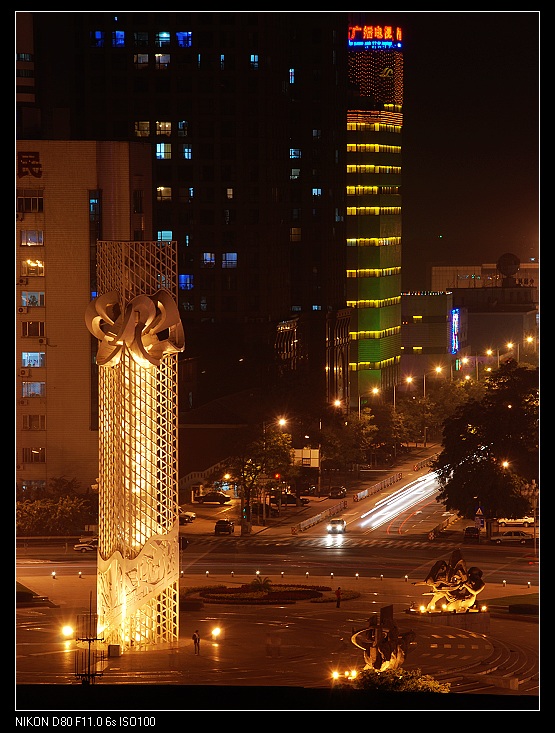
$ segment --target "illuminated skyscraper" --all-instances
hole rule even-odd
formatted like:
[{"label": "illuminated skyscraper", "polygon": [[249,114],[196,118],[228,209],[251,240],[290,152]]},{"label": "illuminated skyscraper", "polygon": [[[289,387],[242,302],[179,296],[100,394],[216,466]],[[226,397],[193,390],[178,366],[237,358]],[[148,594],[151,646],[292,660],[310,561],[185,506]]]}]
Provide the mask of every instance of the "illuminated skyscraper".
[{"label": "illuminated skyscraper", "polygon": [[183,350],[184,338],[176,302],[177,276],[176,242],[167,241],[144,242],[99,242],[97,256],[99,296],[90,303],[86,315],[87,326],[100,343],[96,359],[99,370],[99,535],[97,601],[100,634],[106,643],[124,648],[174,642],[178,639],[179,562],[177,504],[178,471],[177,438],[177,353]]},{"label": "illuminated skyscraper", "polygon": [[350,329],[351,341],[349,365],[351,406],[363,405],[371,389],[388,390],[396,383],[401,353],[401,152],[403,81],[402,35],[400,27],[358,24],[352,17],[349,33],[348,70],[351,94],[347,123],[347,305],[352,309]]}]

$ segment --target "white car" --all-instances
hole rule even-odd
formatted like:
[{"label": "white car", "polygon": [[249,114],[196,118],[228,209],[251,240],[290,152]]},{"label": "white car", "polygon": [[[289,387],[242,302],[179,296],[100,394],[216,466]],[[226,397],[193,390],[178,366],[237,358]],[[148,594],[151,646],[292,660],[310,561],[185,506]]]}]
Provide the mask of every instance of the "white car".
[{"label": "white car", "polygon": [[180,507],[179,510],[179,523],[182,524],[192,523],[196,518],[196,512],[187,511]]},{"label": "white car", "polygon": [[521,518],[502,518],[498,519],[499,527],[510,526],[519,526],[528,527],[534,525],[534,517],[526,516]]},{"label": "white car", "polygon": [[346,521],[342,519],[331,519],[328,523],[327,528],[327,532],[331,534],[341,533],[345,533],[346,529]]},{"label": "white car", "polygon": [[96,552],[98,548],[98,538],[92,538],[85,541],[81,541],[73,546],[74,551],[83,553],[90,552]]}]

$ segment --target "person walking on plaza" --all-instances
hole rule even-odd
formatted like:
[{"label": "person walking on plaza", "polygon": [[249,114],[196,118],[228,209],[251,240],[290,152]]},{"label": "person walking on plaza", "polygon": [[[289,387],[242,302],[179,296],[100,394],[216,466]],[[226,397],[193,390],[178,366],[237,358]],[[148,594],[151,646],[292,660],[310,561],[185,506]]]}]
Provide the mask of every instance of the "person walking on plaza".
[{"label": "person walking on plaza", "polygon": [[194,642],[194,651],[195,655],[200,655],[200,638],[199,631],[195,630],[194,634],[193,632],[192,638]]},{"label": "person walking on plaza", "polygon": [[335,590],[336,600],[336,607],[339,608],[340,608],[342,594],[341,587],[338,587],[336,591]]}]

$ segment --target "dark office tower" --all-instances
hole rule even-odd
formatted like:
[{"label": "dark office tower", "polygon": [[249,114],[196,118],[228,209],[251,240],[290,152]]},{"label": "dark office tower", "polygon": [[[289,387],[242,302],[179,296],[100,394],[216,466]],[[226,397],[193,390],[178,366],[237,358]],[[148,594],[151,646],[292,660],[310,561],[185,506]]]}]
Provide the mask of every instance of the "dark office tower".
[{"label": "dark office tower", "polygon": [[402,33],[400,27],[388,25],[370,25],[372,21],[352,15],[349,19],[349,43],[348,60],[349,94],[347,121],[347,305],[351,308],[350,387],[351,407],[358,407],[371,402],[372,391],[383,393],[392,390],[397,378],[401,349],[401,155],[403,77]]},{"label": "dark office tower", "polygon": [[256,385],[286,384],[289,396],[300,383],[311,385],[302,398],[313,395],[321,403],[347,394],[348,320],[345,286],[345,216],[347,57],[347,14],[340,13],[267,12],[33,12],[34,60],[37,105],[41,113],[43,139],[138,141],[151,143],[155,184],[153,193],[154,231],[134,231],[135,240],[175,240],[178,244],[179,307],[186,338],[184,357],[180,364],[180,410],[188,409],[212,398]]}]

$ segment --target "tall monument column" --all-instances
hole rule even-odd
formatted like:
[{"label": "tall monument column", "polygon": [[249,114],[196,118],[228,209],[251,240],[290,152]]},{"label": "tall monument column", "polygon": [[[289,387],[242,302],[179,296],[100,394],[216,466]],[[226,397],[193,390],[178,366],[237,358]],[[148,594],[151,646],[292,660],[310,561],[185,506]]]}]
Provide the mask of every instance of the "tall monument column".
[{"label": "tall monument column", "polygon": [[87,327],[98,340],[96,360],[99,371],[99,540],[97,582],[98,633],[106,643],[120,645],[121,650],[177,641],[179,634],[179,526],[177,513],[178,485],[178,443],[177,354],[184,350],[184,334],[177,306],[176,241],[127,242],[97,242],[97,276],[99,296],[89,304],[85,317]]}]

